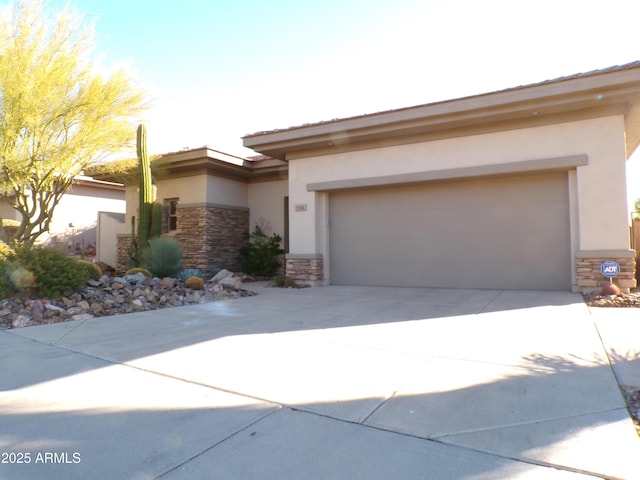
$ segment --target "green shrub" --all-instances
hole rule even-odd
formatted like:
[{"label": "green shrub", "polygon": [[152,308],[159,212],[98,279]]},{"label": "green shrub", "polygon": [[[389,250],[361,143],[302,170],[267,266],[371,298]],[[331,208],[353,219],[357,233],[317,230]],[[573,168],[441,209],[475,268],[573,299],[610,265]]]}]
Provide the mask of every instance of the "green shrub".
[{"label": "green shrub", "polygon": [[149,242],[149,246],[142,251],[142,266],[150,271],[155,277],[172,277],[177,275],[182,269],[182,250],[178,242],[175,238],[167,236],[153,237]]},{"label": "green shrub", "polygon": [[98,280],[102,275],[102,271],[99,266],[92,262],[87,260],[76,260],[80,265],[86,274],[88,279]]},{"label": "green shrub", "polygon": [[35,293],[41,296],[57,296],[67,290],[75,290],[83,286],[88,279],[85,269],[79,262],[58,251],[51,248],[35,248],[29,249],[22,247],[15,250],[10,262],[14,266],[8,273],[11,279],[11,272],[22,267],[32,273],[35,277]]},{"label": "green shrub", "polygon": [[204,280],[199,277],[193,276],[188,278],[185,282],[185,287],[195,290],[203,290],[204,288]]},{"label": "green shrub", "polygon": [[277,258],[278,255],[284,253],[280,246],[282,238],[277,234],[270,234],[271,230],[269,226],[266,222],[262,221],[255,225],[254,231],[250,234],[248,243],[240,248],[240,258],[243,271],[256,276],[271,277],[280,265]]},{"label": "green shrub", "polygon": [[126,271],[125,276],[128,275],[134,275],[138,273],[141,273],[147,277],[152,277],[152,275],[150,271],[144,268],[138,267],[134,268],[132,268]]}]

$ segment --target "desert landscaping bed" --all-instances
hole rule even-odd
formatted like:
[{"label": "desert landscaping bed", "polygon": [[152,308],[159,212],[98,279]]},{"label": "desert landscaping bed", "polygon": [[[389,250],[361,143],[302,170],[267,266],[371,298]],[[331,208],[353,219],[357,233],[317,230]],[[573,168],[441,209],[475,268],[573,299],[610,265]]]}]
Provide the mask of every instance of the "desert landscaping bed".
[{"label": "desert landscaping bed", "polygon": [[162,279],[146,277],[142,274],[110,277],[104,274],[99,280],[89,282],[83,289],[67,292],[55,299],[37,299],[23,293],[0,301],[0,330],[86,319],[90,318],[161,309],[249,296],[255,294],[244,288],[243,281],[249,280],[249,277],[228,272],[228,274],[219,275],[204,283],[202,289],[187,288],[184,282],[171,278]]}]

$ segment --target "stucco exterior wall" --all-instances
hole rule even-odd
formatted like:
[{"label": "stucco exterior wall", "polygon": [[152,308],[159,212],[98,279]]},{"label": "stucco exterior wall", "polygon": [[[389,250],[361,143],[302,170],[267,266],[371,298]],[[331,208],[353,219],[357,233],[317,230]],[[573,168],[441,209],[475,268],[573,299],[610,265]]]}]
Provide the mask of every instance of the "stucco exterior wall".
[{"label": "stucco exterior wall", "polygon": [[291,220],[290,249],[291,254],[326,254],[327,193],[306,190],[309,183],[414,173],[580,155],[588,155],[588,165],[577,167],[575,173],[570,175],[572,230],[572,250],[623,250],[629,248],[628,221],[626,215],[624,119],[622,115],[455,138],[306,157],[290,157],[289,169],[290,216]]},{"label": "stucco exterior wall", "polygon": [[[247,185],[241,182],[224,178],[202,175],[162,179],[156,182],[157,190],[157,201],[162,203],[166,199],[178,198],[181,204],[191,205],[198,204],[208,204],[223,205],[247,208]],[[139,202],[137,185],[126,187],[127,220],[129,226],[131,216],[136,214]]]},{"label": "stucco exterior wall", "polygon": [[252,183],[248,185],[248,205],[250,209],[250,228],[252,229],[260,219],[265,219],[271,227],[273,232],[278,234],[283,237],[285,232],[284,205],[284,200],[288,195],[288,184],[287,180],[279,180],[275,181]]},{"label": "stucco exterior wall", "polygon": [[206,203],[211,204],[224,205],[244,208],[248,207],[247,192],[247,183],[219,177],[206,176]]}]

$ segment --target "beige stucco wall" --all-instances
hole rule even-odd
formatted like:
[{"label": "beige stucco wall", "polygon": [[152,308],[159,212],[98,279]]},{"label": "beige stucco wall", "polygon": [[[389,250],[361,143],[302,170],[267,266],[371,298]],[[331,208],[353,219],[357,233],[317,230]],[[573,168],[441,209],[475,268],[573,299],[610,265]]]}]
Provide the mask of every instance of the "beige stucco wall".
[{"label": "beige stucco wall", "polygon": [[211,176],[207,176],[206,181],[206,203],[223,206],[248,207],[247,193],[248,185],[244,182]]},{"label": "beige stucco wall", "polygon": [[98,212],[97,243],[97,250],[96,261],[100,261],[112,266],[116,266],[118,262],[117,253],[117,233],[125,233],[126,224],[124,220],[124,212],[120,213],[106,212]]},{"label": "beige stucco wall", "polygon": [[[181,205],[201,205],[207,203],[222,206],[248,207],[247,185],[243,182],[217,177],[203,175],[172,178],[157,181],[157,189],[156,194],[158,203],[168,199],[178,198]],[[127,225],[130,225],[130,217],[136,214],[139,202],[137,185],[127,187],[126,191],[127,213]]]},{"label": "beige stucco wall", "polygon": [[248,185],[248,205],[250,209],[250,225],[252,230],[260,219],[265,219],[271,227],[273,232],[278,234],[284,238],[284,199],[288,194],[288,184],[287,180],[278,180],[274,181],[253,183]]},{"label": "beige stucco wall", "polygon": [[570,189],[572,225],[572,250],[613,250],[629,248],[628,222],[626,210],[624,118],[620,115],[565,123],[425,142],[306,157],[290,158],[289,167],[290,223],[290,251],[294,254],[328,254],[326,238],[327,206],[327,193],[306,191],[308,183],[412,173],[562,157],[587,154],[589,165],[579,166],[570,176]]}]

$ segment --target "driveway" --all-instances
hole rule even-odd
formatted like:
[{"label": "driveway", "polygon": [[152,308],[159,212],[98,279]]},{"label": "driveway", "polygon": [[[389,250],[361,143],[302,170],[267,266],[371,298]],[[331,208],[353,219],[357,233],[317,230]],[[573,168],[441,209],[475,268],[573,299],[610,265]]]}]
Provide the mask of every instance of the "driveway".
[{"label": "driveway", "polygon": [[535,479],[640,478],[640,443],[617,384],[640,385],[638,310],[587,309],[580,296],[572,293],[355,287],[323,287],[294,290],[273,289],[260,284],[250,286],[260,295],[235,300],[0,332],[0,479],[190,479],[194,478],[235,479]]}]

